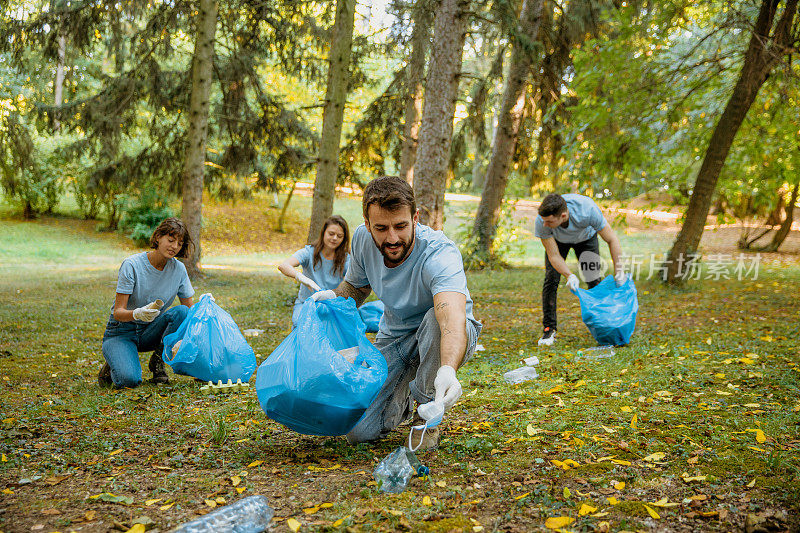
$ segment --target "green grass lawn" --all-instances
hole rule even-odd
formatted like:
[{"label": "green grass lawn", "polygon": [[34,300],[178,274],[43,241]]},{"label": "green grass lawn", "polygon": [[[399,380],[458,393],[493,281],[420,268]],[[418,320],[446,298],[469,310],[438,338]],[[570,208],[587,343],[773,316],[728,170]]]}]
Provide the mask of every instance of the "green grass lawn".
[{"label": "green grass lawn", "polygon": [[[640,312],[633,342],[610,359],[584,360],[576,352],[593,344],[581,318],[576,298],[563,289],[559,295],[559,339],[554,349],[539,349],[541,268],[529,259],[506,271],[468,274],[477,317],[485,323],[481,352],[458,373],[465,390],[461,402],[446,416],[441,447],[422,456],[433,472],[427,481],[414,480],[403,495],[379,493],[371,476],[376,464],[407,437],[405,426],[378,443],[348,446],[344,439],[300,436],[265,418],[254,392],[203,397],[196,382],[176,375],[171,385],[114,391],[97,387],[101,339],[112,300],[118,262],[132,251],[121,238],[68,222],[30,223],[0,221],[0,531],[106,531],[145,515],[164,531],[222,504],[250,494],[265,494],[276,509],[275,530],[368,531],[518,531],[545,530],[548,518],[566,517],[565,531],[726,531],[743,528],[746,521],[771,520],[784,530],[799,528],[800,360],[796,296],[800,291],[800,268],[775,262],[764,265],[757,280],[696,281],[681,289],[669,289],[654,281],[638,281]],[[243,328],[262,328],[266,333],[250,339],[260,363],[290,331],[290,305],[297,289],[274,270],[279,252],[208,257],[207,263],[222,265],[194,284],[198,295],[209,291]],[[501,376],[530,354],[539,356],[539,379],[519,385],[506,385]],[[623,246],[662,253],[661,240],[641,233],[623,236]],[[130,499],[119,502],[104,501],[103,492]],[[526,241],[528,258],[542,253]]]}]

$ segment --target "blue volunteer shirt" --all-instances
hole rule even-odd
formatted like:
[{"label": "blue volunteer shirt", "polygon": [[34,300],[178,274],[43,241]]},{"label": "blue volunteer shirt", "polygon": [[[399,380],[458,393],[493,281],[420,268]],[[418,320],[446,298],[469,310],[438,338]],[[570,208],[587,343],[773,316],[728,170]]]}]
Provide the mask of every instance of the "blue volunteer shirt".
[{"label": "blue volunteer shirt", "polygon": [[537,215],[535,223],[535,236],[542,239],[551,238],[563,243],[579,243],[590,239],[605,227],[607,223],[599,207],[591,198],[576,194],[565,194],[561,196],[566,200],[569,216],[569,223],[567,228],[560,227],[550,228],[545,226],[542,217]]},{"label": "blue volunteer shirt", "polygon": [[[147,252],[141,252],[125,259],[119,269],[116,292],[130,295],[126,306],[127,310],[133,310],[159,299],[166,303],[161,309],[165,310],[170,307],[176,296],[187,298],[193,295],[194,291],[183,263],[174,258],[168,259],[162,271],[158,270],[152,265],[147,257]],[[112,305],[112,319],[113,317],[113,303]],[[134,321],[138,323],[145,323],[140,321]]]},{"label": "blue volunteer shirt", "polygon": [[433,296],[441,292],[457,292],[466,295],[466,317],[477,325],[472,312],[473,305],[468,288],[461,255],[456,245],[441,232],[420,224],[416,224],[414,248],[402,264],[393,268],[386,267],[382,256],[366,227],[362,224],[354,232],[352,244],[352,260],[344,280],[357,288],[369,286],[383,303],[385,310],[379,326],[379,336],[398,337],[418,329],[427,311],[433,307]]},{"label": "blue volunteer shirt", "polygon": [[[321,254],[317,266],[314,266],[313,255],[314,249],[313,245],[307,245],[293,254],[293,257],[298,260],[303,269],[303,273],[318,284],[321,289],[335,289],[340,284],[344,277],[343,273],[334,272],[334,261],[324,258]],[[301,304],[312,294],[312,290],[302,283],[300,287],[295,304]],[[346,272],[350,264],[351,256],[348,254],[345,260],[344,272]]]}]

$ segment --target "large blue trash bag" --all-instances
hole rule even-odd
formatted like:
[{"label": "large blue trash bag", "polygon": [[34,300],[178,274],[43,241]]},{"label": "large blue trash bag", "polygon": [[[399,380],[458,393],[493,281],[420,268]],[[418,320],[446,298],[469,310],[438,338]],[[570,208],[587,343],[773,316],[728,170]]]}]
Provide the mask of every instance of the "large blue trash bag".
[{"label": "large blue trash bag", "polygon": [[[257,369],[256,390],[262,408],[268,417],[299,433],[330,436],[346,434],[354,427],[377,395],[387,377],[387,365],[383,356],[365,335],[365,326],[359,317],[354,299],[338,298],[316,302],[310,298],[303,303],[296,327]],[[355,347],[359,348],[354,362],[350,362],[338,351]]]},{"label": "large blue trash bag", "polygon": [[[249,380],[256,368],[256,358],[253,350],[248,344],[230,314],[216,304],[211,294],[207,293],[201,296],[198,302],[190,308],[186,318],[177,331],[164,337],[163,361],[170,365],[175,373],[191,376],[206,381],[224,381],[241,379],[243,383]],[[181,343],[177,352],[173,355],[172,348],[180,339]]]},{"label": "large blue trash bag", "polygon": [[375,333],[379,331],[379,324],[384,312],[384,303],[377,299],[376,301],[368,302],[362,305],[359,309],[359,314],[361,318],[365,323],[367,332]]},{"label": "large blue trash bag", "polygon": [[575,293],[579,299],[583,321],[599,345],[613,345],[618,346],[628,344],[635,328],[637,315],[639,307],[636,288],[630,276],[623,285],[617,287],[613,276],[608,276],[597,285],[589,290],[579,288]]}]

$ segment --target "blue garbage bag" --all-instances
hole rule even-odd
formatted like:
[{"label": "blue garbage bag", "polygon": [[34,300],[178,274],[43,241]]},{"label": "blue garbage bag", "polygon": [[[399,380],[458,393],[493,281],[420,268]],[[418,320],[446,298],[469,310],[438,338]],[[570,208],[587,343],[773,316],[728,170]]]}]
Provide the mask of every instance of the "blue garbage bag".
[{"label": "blue garbage bag", "polygon": [[[249,380],[256,368],[256,358],[253,350],[248,344],[230,314],[216,304],[212,295],[208,293],[201,296],[198,302],[190,308],[186,318],[178,330],[164,337],[164,348],[162,359],[178,374],[187,375],[206,381],[231,380],[235,383],[239,378],[243,383]],[[177,352],[173,355],[172,348],[180,339],[181,343]]]},{"label": "blue garbage bag", "polygon": [[359,309],[360,318],[365,322],[367,332],[375,333],[379,331],[379,324],[384,312],[384,303],[377,299],[376,301],[368,302],[362,305]]},{"label": "blue garbage bag", "polygon": [[[330,436],[346,434],[355,426],[379,392],[387,377],[387,365],[382,353],[365,337],[365,326],[359,317],[354,299],[338,298],[316,302],[310,298],[304,302],[295,328],[258,368],[256,382],[256,391],[262,408],[268,417],[299,433]],[[339,351],[346,350],[356,358],[351,363]]]},{"label": "blue garbage bag", "polygon": [[633,281],[629,276],[627,281],[618,288],[613,276],[608,276],[590,290],[579,288],[577,292],[573,291],[578,297],[580,302],[582,319],[592,335],[599,345],[613,345],[618,346],[628,344],[635,328],[637,315],[639,307],[636,288]]}]

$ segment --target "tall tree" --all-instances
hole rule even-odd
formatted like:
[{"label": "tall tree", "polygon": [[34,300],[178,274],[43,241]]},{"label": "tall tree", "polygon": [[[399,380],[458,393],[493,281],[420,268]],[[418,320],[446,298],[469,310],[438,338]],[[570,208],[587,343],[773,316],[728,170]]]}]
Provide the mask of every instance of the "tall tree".
[{"label": "tall tree", "polygon": [[781,16],[777,17],[780,0],[762,0],[758,14],[745,55],[741,72],[726,106],[715,127],[696,179],[683,224],[666,259],[666,282],[674,284],[682,280],[683,268],[689,257],[695,253],[700,242],[719,176],[737,133],[761,87],[778,61],[792,50],[791,43],[797,38],[798,24],[796,20],[798,0],[787,0]]},{"label": "tall tree", "polygon": [[196,37],[192,68],[192,85],[189,108],[189,124],[186,141],[187,142],[183,173],[182,200],[182,216],[194,244],[190,256],[185,259],[187,270],[192,277],[200,273],[203,176],[206,156],[206,144],[208,132],[209,99],[213,72],[213,60],[218,8],[216,0],[199,0],[198,9],[196,16]]},{"label": "tall tree", "polygon": [[436,229],[442,229],[444,217],[444,196],[453,130],[453,124],[467,23],[469,0],[441,0],[435,11],[434,40],[425,88],[425,96],[417,162],[415,167],[414,190],[420,213],[420,222]]},{"label": "tall tree", "polygon": [[349,71],[355,16],[355,0],[337,0],[335,20],[332,32],[326,93],[323,114],[323,122],[313,196],[312,209],[307,242],[311,242],[316,238],[326,219],[332,214],[336,180],[338,172],[339,150],[345,104],[350,76]]},{"label": "tall tree", "polygon": [[417,155],[418,139],[423,103],[423,84],[425,60],[430,40],[430,27],[433,15],[430,4],[430,0],[419,0],[415,3],[412,13],[412,17],[414,25],[410,41],[411,50],[406,71],[407,75],[405,100],[406,100],[399,175],[409,183],[413,183],[414,167]]},{"label": "tall tree", "polygon": [[515,148],[524,105],[527,82],[536,50],[535,41],[541,20],[542,0],[524,0],[516,29],[513,36],[512,53],[496,129],[492,145],[492,155],[487,169],[485,184],[474,223],[473,234],[477,239],[480,252],[488,257],[491,253],[491,249],[507,183],[510,163]]}]

